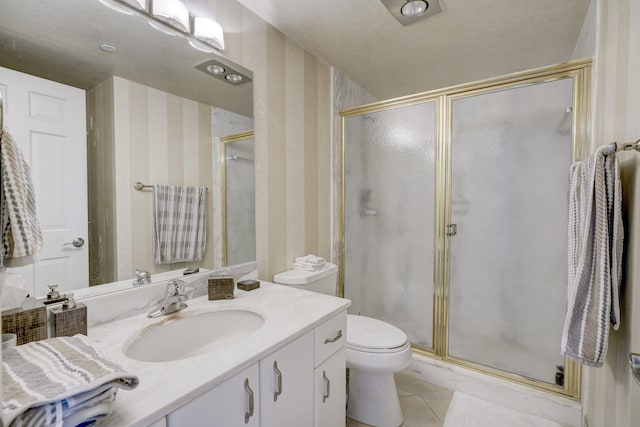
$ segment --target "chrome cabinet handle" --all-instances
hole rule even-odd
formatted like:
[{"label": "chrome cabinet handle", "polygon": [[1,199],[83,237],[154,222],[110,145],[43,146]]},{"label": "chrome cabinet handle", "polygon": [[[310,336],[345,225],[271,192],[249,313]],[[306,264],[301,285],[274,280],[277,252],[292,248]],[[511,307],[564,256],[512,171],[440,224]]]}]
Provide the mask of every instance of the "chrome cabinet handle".
[{"label": "chrome cabinet handle", "polygon": [[244,421],[247,425],[250,419],[254,414],[254,395],[253,391],[250,387],[248,379],[245,379],[244,386],[246,392],[247,392],[249,399],[249,405],[248,412],[245,413],[245,417]]},{"label": "chrome cabinet handle", "polygon": [[325,381],[325,385],[326,395],[323,391],[323,404],[330,396],[330,381],[328,377],[326,375],[326,371],[323,371],[323,376],[322,376],[324,383]]},{"label": "chrome cabinet handle", "polygon": [[276,402],[278,398],[278,396],[282,394],[282,373],[278,368],[277,361],[275,361],[274,360],[273,369],[277,376],[277,389],[274,394],[274,402]]},{"label": "chrome cabinet handle", "polygon": [[324,344],[333,343],[339,340],[342,336],[342,329],[340,329],[338,333],[334,338],[330,339],[325,339]]},{"label": "chrome cabinet handle", "polygon": [[64,243],[63,246],[72,245],[77,248],[78,248],[82,247],[85,243],[85,241],[83,238],[79,237],[78,237],[71,242]]},{"label": "chrome cabinet handle", "polygon": [[630,353],[629,358],[629,363],[632,373],[632,375],[637,383],[640,385],[640,354],[636,353]]}]

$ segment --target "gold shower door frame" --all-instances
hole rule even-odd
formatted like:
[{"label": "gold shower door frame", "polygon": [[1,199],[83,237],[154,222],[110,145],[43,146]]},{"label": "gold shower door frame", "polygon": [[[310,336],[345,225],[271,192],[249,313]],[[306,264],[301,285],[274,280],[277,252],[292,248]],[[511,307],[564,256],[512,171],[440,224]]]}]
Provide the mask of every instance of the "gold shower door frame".
[{"label": "gold shower door frame", "polygon": [[254,138],[254,131],[250,130],[220,137],[220,187],[221,209],[221,262],[223,267],[227,265],[227,219],[226,186],[226,150],[227,144],[252,139]]},{"label": "gold shower door frame", "polygon": [[412,349],[416,353],[539,389],[579,400],[581,391],[581,366],[571,360],[565,359],[565,378],[564,387],[529,378],[450,356],[448,351],[449,319],[449,299],[450,237],[446,235],[446,227],[451,217],[451,205],[452,159],[451,155],[452,113],[453,101],[459,99],[499,90],[503,90],[569,78],[573,78],[573,161],[583,160],[588,152],[589,142],[589,130],[591,60],[580,60],[531,70],[495,78],[379,102],[339,111],[340,136],[338,153],[339,167],[339,249],[338,258],[339,272],[338,295],[344,296],[345,219],[344,206],[345,189],[344,138],[345,119],[377,112],[429,102],[436,102],[435,192],[434,209],[434,280],[433,349],[412,344]]}]

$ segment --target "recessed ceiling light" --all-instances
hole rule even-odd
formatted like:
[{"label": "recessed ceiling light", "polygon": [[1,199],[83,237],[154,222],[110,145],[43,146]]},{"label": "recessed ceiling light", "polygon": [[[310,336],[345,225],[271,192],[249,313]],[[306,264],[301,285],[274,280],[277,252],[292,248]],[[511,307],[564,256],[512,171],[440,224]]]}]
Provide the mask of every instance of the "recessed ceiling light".
[{"label": "recessed ceiling light", "polygon": [[225,79],[232,83],[239,83],[242,81],[243,77],[237,74],[230,74],[225,76]]},{"label": "recessed ceiling light", "polygon": [[99,46],[102,51],[109,53],[115,53],[117,50],[116,46],[112,45],[114,44],[106,43],[101,43]]},{"label": "recessed ceiling light", "polygon": [[402,6],[401,11],[402,15],[411,17],[423,15],[427,10],[429,6],[428,2],[423,0],[413,0],[409,1]]},{"label": "recessed ceiling light", "polygon": [[215,64],[214,64],[206,67],[207,72],[208,72],[215,75],[220,75],[224,73],[226,71],[225,68],[219,65]]}]

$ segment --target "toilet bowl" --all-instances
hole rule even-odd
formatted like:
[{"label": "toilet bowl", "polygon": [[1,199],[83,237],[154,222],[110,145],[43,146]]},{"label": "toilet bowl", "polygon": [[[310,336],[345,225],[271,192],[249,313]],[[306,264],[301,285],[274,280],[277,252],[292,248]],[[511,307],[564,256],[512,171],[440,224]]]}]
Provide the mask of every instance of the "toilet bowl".
[{"label": "toilet bowl", "polygon": [[403,422],[403,417],[395,384],[394,373],[403,370],[410,364],[412,353],[406,334],[399,329],[385,322],[364,316],[348,315],[347,320],[346,358],[349,371],[349,397],[347,409],[347,416],[357,421],[377,427],[399,427]]},{"label": "toilet bowl", "polygon": [[[380,320],[368,317],[355,315],[347,315],[346,364],[349,371],[348,383],[349,387],[347,416],[357,421],[377,427],[398,427],[404,422],[393,374],[407,367],[411,361],[412,353],[406,334],[398,328]],[[337,266],[328,263],[325,269],[313,272],[298,270],[289,270],[275,275],[273,282],[311,291],[335,295],[337,272]]]}]

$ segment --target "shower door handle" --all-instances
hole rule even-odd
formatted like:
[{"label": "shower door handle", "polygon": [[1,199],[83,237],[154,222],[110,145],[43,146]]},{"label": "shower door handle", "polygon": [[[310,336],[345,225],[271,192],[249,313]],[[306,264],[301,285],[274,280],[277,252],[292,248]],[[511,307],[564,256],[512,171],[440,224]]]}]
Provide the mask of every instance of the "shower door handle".
[{"label": "shower door handle", "polygon": [[456,235],[457,233],[457,224],[447,224],[446,227],[446,235],[452,237]]}]

